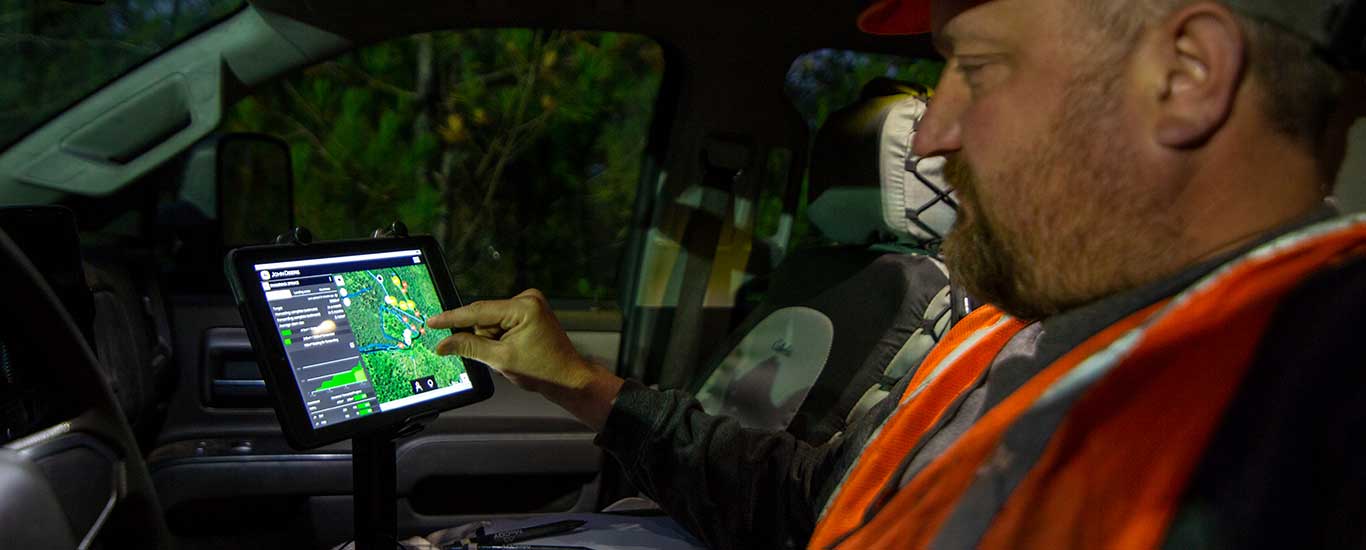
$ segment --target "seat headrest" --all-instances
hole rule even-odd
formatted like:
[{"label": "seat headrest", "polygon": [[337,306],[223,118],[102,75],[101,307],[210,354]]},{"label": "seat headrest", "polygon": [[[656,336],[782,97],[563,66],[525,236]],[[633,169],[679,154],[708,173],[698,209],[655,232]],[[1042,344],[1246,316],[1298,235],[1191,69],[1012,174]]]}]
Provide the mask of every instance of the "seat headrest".
[{"label": "seat headrest", "polygon": [[879,77],[866,85],[859,101],[832,114],[817,134],[811,157],[809,219],[827,238],[845,244],[863,244],[893,240],[917,246],[931,245],[942,239],[954,222],[956,205],[943,178],[944,159],[938,157],[922,159],[911,154],[917,121],[925,114],[927,91],[914,85]]}]

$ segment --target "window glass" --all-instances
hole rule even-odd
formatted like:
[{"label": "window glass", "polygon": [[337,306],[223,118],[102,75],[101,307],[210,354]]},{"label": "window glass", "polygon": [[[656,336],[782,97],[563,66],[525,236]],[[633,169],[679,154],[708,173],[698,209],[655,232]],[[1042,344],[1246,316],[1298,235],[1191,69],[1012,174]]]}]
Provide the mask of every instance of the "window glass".
[{"label": "window glass", "polygon": [[659,45],[644,37],[619,33],[491,29],[421,34],[360,49],[276,83],[235,106],[227,115],[224,130],[266,132],[286,139],[294,156],[296,220],[322,239],[357,238],[398,219],[416,233],[431,233],[440,240],[462,293],[474,296],[507,296],[528,287],[539,287],[551,298],[575,298],[606,305],[616,299],[618,266],[628,235],[647,137],[664,64]]},{"label": "window glass", "polygon": [[761,181],[760,200],[755,223],[755,236],[761,239],[770,240],[783,237],[782,233],[784,229],[782,217],[783,211],[783,199],[786,195],[791,175],[793,156],[791,151],[785,148],[775,148],[769,151]]},{"label": "window glass", "polygon": [[[801,55],[792,63],[785,81],[785,92],[810,126],[813,135],[831,113],[855,102],[865,84],[877,77],[885,77],[923,85],[931,90],[937,85],[945,63],[936,59],[917,59],[845,50],[823,49]],[[810,246],[824,243],[823,238],[811,228],[805,213],[809,197],[806,188],[808,181],[804,177],[791,233],[790,247]],[[779,211],[779,207],[770,203],[781,204],[782,196],[770,193],[761,196],[760,212]]]},{"label": "window glass", "polygon": [[110,0],[83,4],[53,0],[0,0],[0,148],[6,146],[80,99],[195,32],[244,6],[244,0]]},{"label": "window glass", "polygon": [[820,127],[830,113],[854,102],[865,84],[877,77],[884,77],[919,84],[931,89],[936,86],[944,67],[944,61],[935,59],[918,59],[846,50],[824,49],[802,54],[791,65],[785,81],[785,92],[810,125],[813,131]]}]

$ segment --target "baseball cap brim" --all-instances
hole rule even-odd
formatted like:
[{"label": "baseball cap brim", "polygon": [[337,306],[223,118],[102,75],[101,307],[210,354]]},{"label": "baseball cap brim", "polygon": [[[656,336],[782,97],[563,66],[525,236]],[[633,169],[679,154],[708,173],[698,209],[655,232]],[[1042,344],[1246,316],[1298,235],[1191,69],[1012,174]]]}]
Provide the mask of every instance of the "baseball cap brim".
[{"label": "baseball cap brim", "polygon": [[859,29],[864,32],[877,35],[903,35],[927,33],[931,31],[932,25],[929,0],[879,0],[862,12],[857,21]]}]

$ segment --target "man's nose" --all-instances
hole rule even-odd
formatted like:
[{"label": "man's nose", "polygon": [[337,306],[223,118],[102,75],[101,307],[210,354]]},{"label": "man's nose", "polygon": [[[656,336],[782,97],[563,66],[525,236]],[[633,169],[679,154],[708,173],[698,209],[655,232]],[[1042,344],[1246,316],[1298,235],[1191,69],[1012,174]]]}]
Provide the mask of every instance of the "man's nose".
[{"label": "man's nose", "polygon": [[915,156],[924,157],[945,155],[958,151],[961,147],[961,130],[960,119],[966,103],[961,85],[956,80],[946,73],[928,106],[926,113],[919,122],[912,146],[912,152]]}]

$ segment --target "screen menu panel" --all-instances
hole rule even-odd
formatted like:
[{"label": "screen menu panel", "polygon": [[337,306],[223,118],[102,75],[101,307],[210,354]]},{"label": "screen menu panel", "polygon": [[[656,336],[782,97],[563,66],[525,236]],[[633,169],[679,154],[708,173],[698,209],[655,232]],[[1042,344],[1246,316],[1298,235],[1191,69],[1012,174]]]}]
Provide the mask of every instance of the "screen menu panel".
[{"label": "screen menu panel", "polygon": [[458,356],[437,356],[436,346],[450,331],[427,329],[425,320],[441,311],[441,303],[421,250],[400,251],[272,263],[255,265],[265,297],[314,429],[472,389],[464,363]]}]

